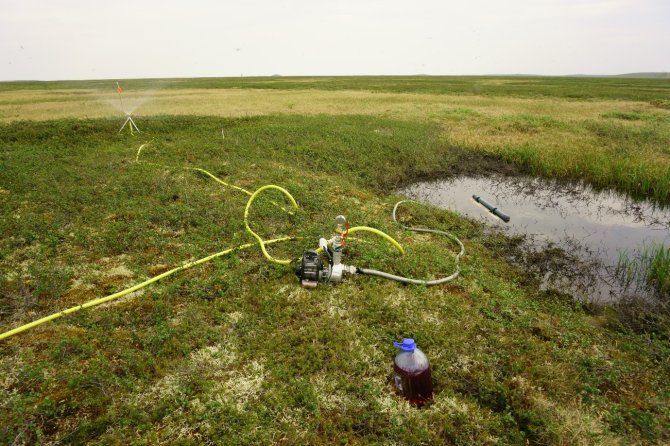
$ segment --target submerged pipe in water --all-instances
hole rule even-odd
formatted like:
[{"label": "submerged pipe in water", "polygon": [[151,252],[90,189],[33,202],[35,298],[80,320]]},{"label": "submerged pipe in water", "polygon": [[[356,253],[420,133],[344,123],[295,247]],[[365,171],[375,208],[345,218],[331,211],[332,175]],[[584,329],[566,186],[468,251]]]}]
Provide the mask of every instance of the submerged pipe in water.
[{"label": "submerged pipe in water", "polygon": [[504,213],[496,207],[486,201],[476,194],[471,197],[477,202],[481,204],[485,207],[492,213],[501,219],[506,223],[510,221],[510,217]]}]

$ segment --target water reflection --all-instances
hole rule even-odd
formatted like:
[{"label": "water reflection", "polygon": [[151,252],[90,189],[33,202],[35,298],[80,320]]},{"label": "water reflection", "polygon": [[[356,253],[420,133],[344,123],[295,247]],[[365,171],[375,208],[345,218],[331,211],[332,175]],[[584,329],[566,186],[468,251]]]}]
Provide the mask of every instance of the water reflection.
[{"label": "water reflection", "polygon": [[[530,177],[507,177],[495,175],[489,177],[463,177],[437,181],[418,183],[398,191],[405,196],[443,208],[448,208],[473,219],[484,220],[489,224],[511,234],[527,236],[529,247],[537,251],[554,245],[564,249],[565,262],[539,271],[543,277],[543,286],[564,289],[596,301],[616,301],[625,290],[614,278],[614,272],[621,252],[634,253],[650,242],[670,243],[670,209],[662,209],[650,202],[640,202],[610,191],[596,191],[584,184],[570,184]],[[504,223],[471,198],[473,194],[479,195],[511,217],[510,223]]]}]

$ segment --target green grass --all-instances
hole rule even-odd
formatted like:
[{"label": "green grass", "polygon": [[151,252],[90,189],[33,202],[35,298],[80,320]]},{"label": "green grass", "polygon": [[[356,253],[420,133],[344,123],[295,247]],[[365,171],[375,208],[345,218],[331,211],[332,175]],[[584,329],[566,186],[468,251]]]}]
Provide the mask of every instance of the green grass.
[{"label": "green grass", "polygon": [[638,198],[653,200],[662,205],[670,204],[670,121],[667,114],[632,112],[611,112],[603,114],[600,118],[568,119],[537,113],[504,114],[496,116],[466,114],[461,113],[446,114],[442,121],[447,141],[454,145],[474,151],[490,154],[509,161],[536,175],[571,180],[583,180],[598,188],[611,188]]},{"label": "green grass", "polygon": [[621,279],[627,286],[647,288],[654,290],[666,305],[670,304],[670,247],[659,244],[653,244],[648,246],[644,246],[635,256],[627,252],[620,253],[620,256],[617,268],[617,272]]},{"label": "green grass", "polygon": [[[162,79],[131,79],[122,81],[122,85],[135,89],[161,88],[166,89],[200,88],[209,89],[234,88],[253,89],[302,90],[306,89],[325,90],[359,90],[379,92],[524,97],[550,97],[580,100],[601,99],[629,100],[651,102],[660,107],[666,107],[670,96],[670,79],[591,78],[499,76],[342,76],[338,77],[261,77]],[[109,89],[115,86],[116,80],[99,80],[95,81],[0,82],[0,91],[9,91],[19,89],[52,90],[65,89]]]},{"label": "green grass", "polygon": [[666,339],[670,338],[670,247],[659,244],[645,245],[635,252],[621,252],[615,273],[616,279],[625,286],[626,291],[619,302],[614,307],[618,314],[618,324],[639,332],[646,332]]},{"label": "green grass", "polygon": [[[0,342],[0,443],[179,444],[571,444],[662,443],[670,440],[669,340],[610,327],[608,312],[594,316],[566,296],[538,291],[538,282],[503,259],[510,241],[450,212],[410,204],[401,212],[404,223],[450,230],[466,243],[462,277],[450,285],[427,289],[364,277],[351,277],[340,285],[301,290],[291,268],[270,264],[255,250],[241,252],[174,276],[115,304],[80,312]],[[0,126],[0,224],[0,329],[5,330],[51,312],[120,290],[177,264],[249,241],[241,221],[247,197],[179,166],[203,167],[230,182],[252,190],[270,182],[287,188],[302,207],[291,219],[269,203],[281,195],[262,196],[252,210],[252,226],[265,237],[295,233],[306,240],[270,248],[277,257],[295,257],[332,231],[334,216],[343,212],[352,224],[374,226],[398,238],[409,254],[401,259],[386,245],[363,235],[370,243],[349,243],[348,262],[420,277],[452,271],[454,247],[445,239],[406,232],[390,221],[394,187],[416,179],[450,173],[463,158],[443,136],[441,124],[371,116],[275,115],[249,118],[159,116],[141,119],[142,135],[117,134],[119,122],[111,119],[20,122]],[[394,393],[391,381],[392,340],[412,335],[432,361],[436,399],[427,409],[415,410]],[[557,126],[552,118],[520,115],[511,124],[531,129]],[[151,142],[142,159],[178,167],[172,170],[134,162],[135,152],[143,142]]]},{"label": "green grass", "polygon": [[[573,180],[584,180],[599,188],[613,188],[638,198],[651,199],[663,205],[670,203],[670,114],[666,106],[670,98],[670,79],[514,77],[446,77],[442,76],[378,77],[362,77],[150,79],[125,81],[128,102],[145,96],[151,98],[137,112],[153,115],[196,114],[220,114],[225,117],[283,113],[292,115],[359,114],[423,124],[427,122],[440,125],[444,144],[480,152],[513,162],[534,174]],[[107,116],[118,114],[109,103],[117,100],[113,81],[69,81],[65,82],[0,83],[0,120],[31,119],[49,119],[61,116]],[[294,148],[299,157],[321,146],[300,152],[301,148]],[[315,155],[314,164],[323,158]]]}]

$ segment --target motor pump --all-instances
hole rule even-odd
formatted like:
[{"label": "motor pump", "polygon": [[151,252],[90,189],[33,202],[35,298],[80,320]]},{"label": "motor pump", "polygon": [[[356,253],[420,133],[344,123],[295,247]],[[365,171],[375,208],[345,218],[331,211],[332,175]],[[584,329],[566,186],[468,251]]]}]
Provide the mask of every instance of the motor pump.
[{"label": "motor pump", "polygon": [[[385,239],[393,245],[403,255],[404,249],[392,238],[386,234],[376,229],[364,226],[350,228],[344,215],[340,215],[335,218],[336,232],[330,239],[320,238],[318,249],[304,251],[303,256],[296,268],[296,273],[304,287],[315,288],[319,283],[340,282],[346,274],[352,275],[357,274],[375,276],[408,284],[431,286],[442,284],[455,279],[460,273],[459,260],[465,253],[465,248],[463,244],[458,238],[447,232],[435,229],[402,226],[406,229],[417,232],[443,235],[453,240],[460,248],[460,252],[455,255],[455,271],[448,276],[429,280],[424,280],[405,277],[369,268],[359,267],[342,263],[343,250],[348,234],[360,231],[372,233]],[[407,200],[403,200],[395,204],[392,215],[394,220],[397,224],[396,213],[399,205]],[[324,262],[327,255],[328,261]]]},{"label": "motor pump", "polygon": [[315,286],[320,282],[324,276],[324,265],[318,253],[312,250],[305,250],[301,261],[296,268],[296,274],[300,279],[304,287]]},{"label": "motor pump", "polygon": [[[342,215],[338,215],[335,220],[336,226],[336,233],[329,241],[322,237],[319,241],[319,250],[305,250],[301,261],[296,268],[296,273],[304,287],[315,288],[319,282],[341,282],[344,273],[356,274],[356,268],[342,264],[342,251],[347,233],[346,218]],[[324,263],[318,252],[320,249],[328,258],[328,263],[324,265]]]}]

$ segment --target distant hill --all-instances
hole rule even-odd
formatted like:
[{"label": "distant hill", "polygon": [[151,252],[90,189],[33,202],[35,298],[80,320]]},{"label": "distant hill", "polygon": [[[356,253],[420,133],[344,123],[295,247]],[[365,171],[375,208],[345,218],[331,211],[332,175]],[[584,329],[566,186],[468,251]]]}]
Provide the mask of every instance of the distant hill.
[{"label": "distant hill", "polygon": [[670,72],[640,72],[638,73],[631,73],[612,75],[598,75],[582,74],[578,74],[568,75],[568,77],[607,77],[630,78],[634,78],[657,79],[670,79]]},{"label": "distant hill", "polygon": [[615,77],[636,78],[647,78],[670,79],[670,72],[641,72],[639,73],[632,73],[616,75]]}]

